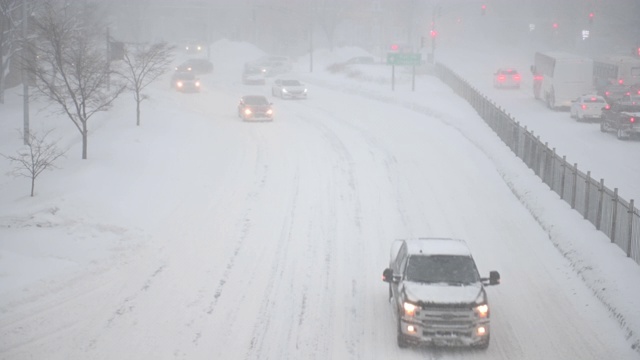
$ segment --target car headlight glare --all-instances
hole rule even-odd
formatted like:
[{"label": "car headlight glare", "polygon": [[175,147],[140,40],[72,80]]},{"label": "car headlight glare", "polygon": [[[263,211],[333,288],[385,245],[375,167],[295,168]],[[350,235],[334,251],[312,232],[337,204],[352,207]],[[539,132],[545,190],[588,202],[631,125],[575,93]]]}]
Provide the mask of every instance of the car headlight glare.
[{"label": "car headlight glare", "polygon": [[182,87],[183,85],[184,84],[180,81],[178,81],[176,85],[179,87]]},{"label": "car headlight glare", "polygon": [[282,91],[284,93],[288,93],[287,89],[283,88]]},{"label": "car headlight glare", "polygon": [[410,316],[414,316],[417,309],[417,306],[413,304],[406,302],[403,304],[405,315]]},{"label": "car headlight glare", "polygon": [[200,82],[196,82],[195,85],[196,87],[200,87]]},{"label": "car headlight glare", "polygon": [[250,115],[252,113],[251,109],[247,108],[244,110],[245,115]]},{"label": "car headlight glare", "polygon": [[475,311],[478,315],[480,318],[484,318],[488,317],[489,311],[489,307],[487,304],[483,304],[475,307]]},{"label": "car headlight glare", "polygon": [[266,113],[269,115],[272,115],[273,114],[273,110],[272,109],[268,109]]}]

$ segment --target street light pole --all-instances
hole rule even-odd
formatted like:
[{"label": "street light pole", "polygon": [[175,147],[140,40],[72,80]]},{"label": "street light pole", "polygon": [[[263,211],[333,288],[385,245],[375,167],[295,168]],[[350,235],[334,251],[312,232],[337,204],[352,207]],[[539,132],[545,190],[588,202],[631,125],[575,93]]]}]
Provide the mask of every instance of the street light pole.
[{"label": "street light pole", "polygon": [[[23,93],[23,141],[24,145],[29,145],[30,132],[29,113],[29,79],[30,77],[23,63],[22,71]],[[23,60],[28,56],[26,48],[27,44],[28,29],[27,18],[28,20],[27,0],[22,0],[23,20],[22,26],[23,44],[22,48]]]}]

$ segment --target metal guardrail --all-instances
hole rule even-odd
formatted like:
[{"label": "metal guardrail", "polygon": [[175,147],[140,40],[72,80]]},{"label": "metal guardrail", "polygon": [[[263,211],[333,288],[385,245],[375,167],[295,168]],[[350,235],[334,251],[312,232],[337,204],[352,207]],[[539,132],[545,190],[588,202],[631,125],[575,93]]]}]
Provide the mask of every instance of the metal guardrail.
[{"label": "metal guardrail", "polygon": [[561,157],[537,136],[526,127],[522,127],[514,118],[483,95],[466,81],[445,66],[438,63],[435,68],[436,75],[469,103],[512,151],[546,184],[574,209],[610,238],[612,243],[617,245],[631,258],[640,265],[640,212],[634,205],[634,200],[628,201],[619,197],[617,189],[611,190],[604,185],[604,180],[597,181],[591,177],[590,171],[584,172],[578,169],[577,164],[568,162],[565,156]]}]

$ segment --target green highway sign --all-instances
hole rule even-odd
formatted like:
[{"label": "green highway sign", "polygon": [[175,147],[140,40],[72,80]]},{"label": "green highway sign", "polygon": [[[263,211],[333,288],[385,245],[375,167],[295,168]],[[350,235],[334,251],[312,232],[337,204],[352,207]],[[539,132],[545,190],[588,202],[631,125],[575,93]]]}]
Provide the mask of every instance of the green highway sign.
[{"label": "green highway sign", "polygon": [[387,64],[390,65],[413,66],[421,65],[421,53],[387,53]]}]

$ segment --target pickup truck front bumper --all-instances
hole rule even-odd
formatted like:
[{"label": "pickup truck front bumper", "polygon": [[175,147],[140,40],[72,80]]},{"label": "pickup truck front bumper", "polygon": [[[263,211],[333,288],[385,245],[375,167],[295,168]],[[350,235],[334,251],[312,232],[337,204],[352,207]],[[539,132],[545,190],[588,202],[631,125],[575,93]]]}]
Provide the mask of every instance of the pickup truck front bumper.
[{"label": "pickup truck front bumper", "polygon": [[400,320],[400,329],[403,339],[408,343],[442,346],[480,346],[488,344],[490,333],[489,318],[479,319],[472,309],[456,308],[436,308],[434,309],[423,309],[417,314],[411,317],[403,316]]}]

